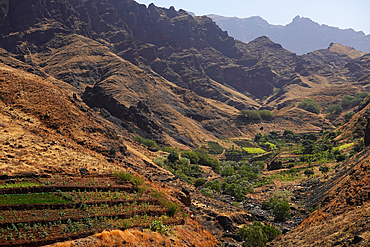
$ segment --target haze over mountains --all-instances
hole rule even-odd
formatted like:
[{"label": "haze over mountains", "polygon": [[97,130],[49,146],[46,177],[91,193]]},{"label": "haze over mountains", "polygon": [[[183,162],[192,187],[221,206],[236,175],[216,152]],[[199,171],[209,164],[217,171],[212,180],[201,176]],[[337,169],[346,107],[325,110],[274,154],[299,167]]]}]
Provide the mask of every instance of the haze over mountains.
[{"label": "haze over mountains", "polygon": [[273,41],[280,44],[286,49],[299,55],[328,47],[330,43],[339,43],[343,45],[355,48],[357,50],[365,52],[370,52],[370,35],[366,35],[361,31],[356,31],[352,29],[341,29],[323,24],[323,26],[308,18],[297,16],[292,20],[292,22],[284,26],[270,24],[265,20],[259,16],[255,16],[247,18],[227,17],[216,15],[207,15],[211,18],[224,30],[228,32],[229,35],[243,42],[249,42],[260,36],[267,36]]}]

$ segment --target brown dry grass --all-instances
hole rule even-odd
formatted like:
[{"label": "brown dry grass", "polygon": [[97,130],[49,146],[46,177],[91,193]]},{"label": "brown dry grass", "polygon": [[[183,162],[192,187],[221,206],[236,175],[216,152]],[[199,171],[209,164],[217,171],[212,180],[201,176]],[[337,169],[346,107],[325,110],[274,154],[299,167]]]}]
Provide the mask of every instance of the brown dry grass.
[{"label": "brown dry grass", "polygon": [[355,235],[361,235],[365,237],[361,244],[366,247],[370,239],[370,204],[368,201],[368,195],[370,192],[370,177],[369,168],[370,161],[368,149],[341,165],[341,170],[349,171],[339,176],[334,180],[327,181],[329,186],[326,190],[319,209],[315,211],[307,218],[293,231],[286,235],[280,237],[275,241],[277,245],[298,246],[333,246],[334,242],[346,240],[351,241]]},{"label": "brown dry grass", "polygon": [[180,225],[171,227],[167,234],[161,234],[157,232],[153,232],[148,229],[129,229],[124,231],[118,230],[105,231],[98,233],[93,237],[50,245],[50,247],[68,247],[85,246],[104,247],[113,246],[117,247],[122,246],[132,247],[161,246],[183,246],[185,247],[190,245],[193,246],[211,247],[218,246],[218,241],[212,234],[201,227],[197,221],[189,219],[186,219],[185,225]]}]

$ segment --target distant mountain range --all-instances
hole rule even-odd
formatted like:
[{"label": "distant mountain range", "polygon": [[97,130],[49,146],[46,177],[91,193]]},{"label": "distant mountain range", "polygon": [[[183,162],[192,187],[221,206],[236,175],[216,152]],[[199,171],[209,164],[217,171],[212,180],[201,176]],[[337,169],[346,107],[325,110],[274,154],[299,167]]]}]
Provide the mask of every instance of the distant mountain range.
[{"label": "distant mountain range", "polygon": [[280,44],[286,49],[299,55],[328,47],[330,43],[339,43],[343,45],[352,47],[359,51],[370,52],[370,36],[361,31],[356,31],[352,29],[339,29],[339,28],[317,23],[308,18],[297,16],[294,18],[292,22],[284,26],[282,25],[272,25],[262,18],[257,16],[246,18],[226,17],[215,15],[207,15],[211,18],[224,30],[227,31],[229,35],[243,42],[249,42],[260,36],[267,36],[273,41]]}]

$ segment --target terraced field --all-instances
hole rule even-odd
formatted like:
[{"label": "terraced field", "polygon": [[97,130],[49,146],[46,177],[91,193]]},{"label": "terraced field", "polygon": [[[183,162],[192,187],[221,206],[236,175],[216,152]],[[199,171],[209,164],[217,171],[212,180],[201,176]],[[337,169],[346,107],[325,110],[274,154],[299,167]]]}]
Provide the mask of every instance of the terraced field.
[{"label": "terraced field", "polygon": [[89,175],[82,177],[58,176],[51,178],[27,178],[5,179],[0,181],[0,246],[36,246],[85,237],[104,230],[118,229],[123,230],[134,227],[148,228],[155,221],[160,221],[166,225],[172,225],[183,224],[186,214],[181,213],[178,205],[168,200],[163,193],[150,188],[141,179],[121,172],[120,176],[116,174],[102,175]]}]

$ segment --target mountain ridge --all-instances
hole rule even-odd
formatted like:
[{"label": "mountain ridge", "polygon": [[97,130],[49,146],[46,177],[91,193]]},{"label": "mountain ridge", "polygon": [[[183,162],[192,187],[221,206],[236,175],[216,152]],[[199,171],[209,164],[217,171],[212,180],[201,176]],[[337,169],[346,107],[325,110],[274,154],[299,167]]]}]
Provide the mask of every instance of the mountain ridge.
[{"label": "mountain ridge", "polygon": [[285,48],[299,55],[305,54],[312,51],[328,47],[330,43],[339,43],[346,46],[353,47],[357,50],[365,52],[370,52],[370,36],[361,31],[356,31],[350,28],[348,29],[342,29],[324,24],[320,24],[306,17],[297,16],[289,23],[285,25],[278,25],[270,24],[260,16],[255,16],[247,18],[227,17],[210,14],[212,15],[207,15],[215,21],[223,30],[228,31],[229,35],[244,42],[248,42],[260,36],[266,35],[275,42],[279,43]]}]

